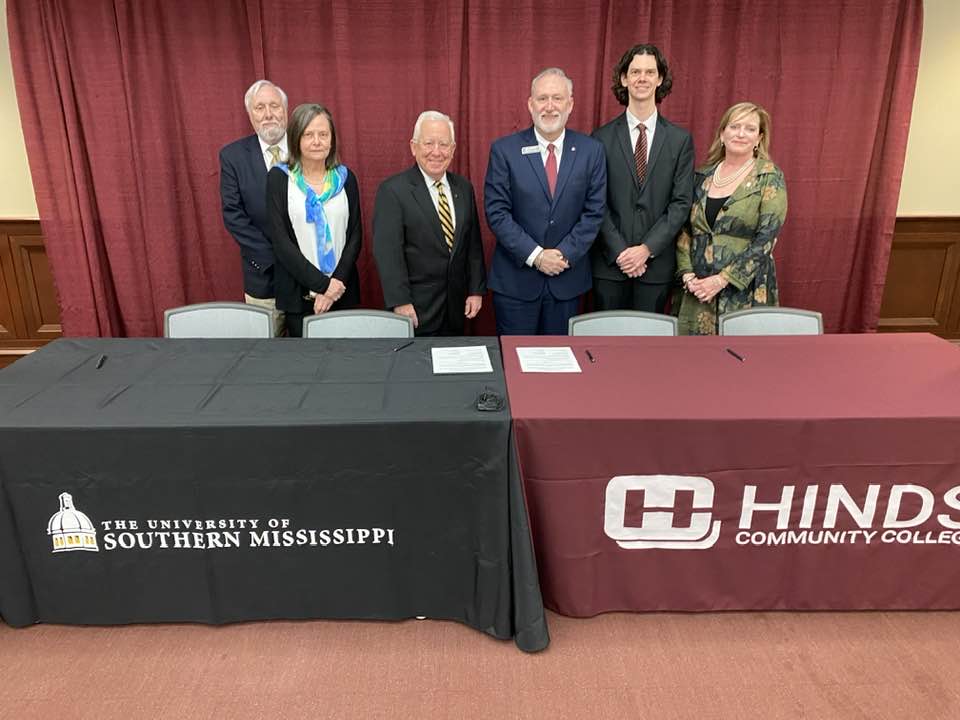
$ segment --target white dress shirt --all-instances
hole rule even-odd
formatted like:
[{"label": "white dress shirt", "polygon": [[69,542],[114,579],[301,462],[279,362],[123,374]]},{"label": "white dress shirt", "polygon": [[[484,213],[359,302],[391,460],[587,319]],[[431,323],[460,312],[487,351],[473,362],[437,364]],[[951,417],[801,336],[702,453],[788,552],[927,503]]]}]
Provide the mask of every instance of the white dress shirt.
[{"label": "white dress shirt", "polygon": [[[288,214],[301,252],[310,263],[319,269],[317,247],[316,224],[307,222],[305,205],[306,197],[292,177],[288,177]],[[342,189],[339,193],[323,203],[326,220],[331,232],[335,259],[338,264],[345,245],[349,214],[349,208],[346,190]],[[316,293],[310,291],[310,298],[315,297]]]},{"label": "white dress shirt", "polygon": [[639,133],[639,124],[646,126],[646,160],[649,161],[650,153],[656,128],[658,113],[656,109],[646,120],[642,122],[631,113],[629,109],[625,111],[630,135],[631,151],[635,149]]}]

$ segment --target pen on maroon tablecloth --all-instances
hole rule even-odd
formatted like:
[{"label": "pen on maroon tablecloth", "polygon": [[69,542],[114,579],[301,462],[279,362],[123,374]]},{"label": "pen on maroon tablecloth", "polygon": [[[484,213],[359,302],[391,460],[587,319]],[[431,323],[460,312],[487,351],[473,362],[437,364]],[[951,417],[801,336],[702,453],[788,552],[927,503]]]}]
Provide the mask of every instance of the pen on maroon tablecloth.
[{"label": "pen on maroon tablecloth", "polygon": [[96,365],[96,369],[101,369],[104,364],[106,360],[106,356],[105,354],[101,354],[98,359]]},{"label": "pen on maroon tablecloth", "polygon": [[745,358],[740,355],[736,352],[730,348],[726,348],[725,351],[741,362],[744,362]]},{"label": "pen on maroon tablecloth", "polygon": [[394,348],[393,349],[394,352],[397,352],[406,348],[414,344],[414,340],[411,340]]},{"label": "pen on maroon tablecloth", "polygon": [[591,363],[595,363],[596,362],[595,357],[594,357],[589,349],[585,349],[585,353],[587,358],[588,358]]}]

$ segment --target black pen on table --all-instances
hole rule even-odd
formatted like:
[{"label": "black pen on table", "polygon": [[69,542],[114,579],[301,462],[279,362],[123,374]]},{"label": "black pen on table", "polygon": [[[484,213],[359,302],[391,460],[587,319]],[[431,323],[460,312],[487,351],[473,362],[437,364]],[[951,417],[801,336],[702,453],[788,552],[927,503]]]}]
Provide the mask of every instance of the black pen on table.
[{"label": "black pen on table", "polygon": [[595,357],[593,355],[589,349],[585,349],[584,351],[586,356],[591,363],[595,363],[596,361]]},{"label": "black pen on table", "polygon": [[414,344],[414,340],[411,340],[394,348],[393,349],[394,352],[397,352],[406,348]]},{"label": "black pen on table", "polygon": [[98,359],[96,363],[96,369],[101,369],[104,364],[106,360],[106,356],[105,354],[101,354]]},{"label": "black pen on table", "polygon": [[745,358],[730,348],[725,348],[726,352],[728,353],[741,362],[744,362]]}]

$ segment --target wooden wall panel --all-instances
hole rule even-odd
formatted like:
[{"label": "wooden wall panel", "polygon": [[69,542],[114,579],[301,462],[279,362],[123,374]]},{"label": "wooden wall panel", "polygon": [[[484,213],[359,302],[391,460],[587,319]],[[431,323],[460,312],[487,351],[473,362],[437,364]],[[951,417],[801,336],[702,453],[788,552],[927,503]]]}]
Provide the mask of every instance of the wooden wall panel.
[{"label": "wooden wall panel", "polygon": [[10,235],[10,247],[17,272],[27,337],[40,340],[50,340],[62,336],[62,331],[57,296],[44,247],[43,238],[37,235]]},{"label": "wooden wall panel", "polygon": [[14,264],[6,236],[0,235],[0,344],[16,342],[24,333],[22,313],[20,309],[19,291],[14,270]]},{"label": "wooden wall panel", "polygon": [[893,243],[880,313],[879,330],[889,332],[931,332],[949,339],[960,339],[960,217],[954,218],[899,218],[896,222]]},{"label": "wooden wall panel", "polygon": [[0,369],[62,334],[56,291],[45,250],[39,221],[22,221],[0,220]]}]

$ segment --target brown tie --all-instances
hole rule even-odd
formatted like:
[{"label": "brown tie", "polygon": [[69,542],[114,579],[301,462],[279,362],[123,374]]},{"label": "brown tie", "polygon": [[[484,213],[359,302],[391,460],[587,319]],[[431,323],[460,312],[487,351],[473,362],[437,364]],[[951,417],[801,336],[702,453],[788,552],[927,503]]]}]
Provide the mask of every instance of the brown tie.
[{"label": "brown tie", "polygon": [[645,183],[647,164],[647,154],[646,127],[642,123],[638,125],[638,135],[634,153],[637,173],[638,182],[641,186]]},{"label": "brown tie", "polygon": [[434,184],[438,193],[438,213],[445,241],[449,250],[453,249],[454,229],[449,207],[442,182],[438,180]]}]

